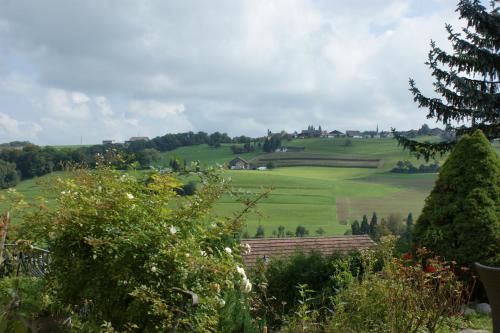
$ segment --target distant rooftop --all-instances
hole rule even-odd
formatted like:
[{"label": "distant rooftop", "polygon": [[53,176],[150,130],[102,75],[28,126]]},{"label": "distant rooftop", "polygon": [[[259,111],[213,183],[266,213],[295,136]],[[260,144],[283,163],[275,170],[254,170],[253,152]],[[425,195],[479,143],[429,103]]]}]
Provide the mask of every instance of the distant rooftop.
[{"label": "distant rooftop", "polygon": [[131,142],[138,141],[148,141],[149,139],[149,137],[132,137],[127,141]]},{"label": "distant rooftop", "polygon": [[258,259],[264,259],[272,257],[291,257],[296,251],[311,252],[314,250],[318,251],[325,255],[329,255],[335,252],[347,252],[353,250],[367,249],[375,247],[376,243],[367,235],[350,235],[348,236],[309,237],[273,238],[243,239],[240,243],[250,245],[251,250],[249,254],[243,255],[244,262],[250,267],[255,266]]}]

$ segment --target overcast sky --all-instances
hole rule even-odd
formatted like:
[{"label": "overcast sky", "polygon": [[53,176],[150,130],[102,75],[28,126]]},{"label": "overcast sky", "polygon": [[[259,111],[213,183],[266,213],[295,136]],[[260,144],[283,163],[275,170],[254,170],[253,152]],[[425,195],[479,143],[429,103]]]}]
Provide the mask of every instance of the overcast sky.
[{"label": "overcast sky", "polygon": [[433,120],[425,120],[426,111],[417,108],[408,89],[408,78],[413,77],[424,92],[432,93],[432,78],[425,64],[431,38],[447,50],[449,45],[444,27],[445,22],[460,26],[455,10],[457,1],[443,0],[279,0],[176,1],[33,0],[0,0],[0,141],[27,140],[40,144],[98,143],[103,139],[123,140],[131,136],[154,136],[183,131],[223,131],[232,135],[261,136],[268,130],[300,130],[312,124],[331,130],[390,128],[406,129],[418,127],[425,122],[434,127]]}]

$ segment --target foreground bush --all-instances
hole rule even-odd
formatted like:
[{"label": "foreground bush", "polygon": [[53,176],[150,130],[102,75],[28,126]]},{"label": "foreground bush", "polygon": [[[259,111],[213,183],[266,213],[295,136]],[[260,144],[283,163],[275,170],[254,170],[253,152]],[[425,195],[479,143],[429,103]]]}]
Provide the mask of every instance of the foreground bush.
[{"label": "foreground bush", "polygon": [[[152,332],[167,331],[179,323],[179,329],[198,332],[213,331],[219,324],[219,314],[224,305],[224,295],[229,291],[240,290],[248,292],[253,288],[240,265],[239,247],[231,235],[240,233],[241,215],[233,219],[223,219],[210,215],[211,206],[228,189],[224,181],[215,173],[201,174],[200,187],[193,196],[180,197],[177,193],[180,183],[169,175],[154,175],[146,182],[110,168],[101,160],[96,171],[75,170],[71,178],[58,180],[57,206],[51,210],[42,204],[38,210],[25,216],[21,232],[23,236],[45,245],[51,251],[50,272],[46,278],[46,283],[56,302],[71,311],[81,330],[93,330],[103,326],[106,330]],[[183,306],[185,300],[182,291],[191,291],[199,295],[199,305],[195,307]]]},{"label": "foreground bush", "polygon": [[331,320],[327,331],[334,332],[435,332],[441,329],[457,330],[463,322],[460,312],[467,299],[468,291],[454,272],[455,268],[452,263],[442,261],[438,256],[428,260],[429,253],[425,250],[420,250],[418,259],[414,261],[410,254],[404,255],[403,259],[393,258],[381,272],[369,274],[360,282],[354,281],[335,297],[335,312]]},{"label": "foreground bush", "polygon": [[[296,319],[298,311],[303,313],[316,308],[315,321],[324,321],[331,313],[331,298],[353,279],[362,275],[364,268],[363,259],[360,253],[354,251],[348,254],[334,253],[330,255],[324,255],[319,252],[304,253],[298,252],[290,258],[274,258],[265,266],[258,266],[254,271],[255,292],[254,297],[254,315],[266,322],[270,327],[277,328]],[[309,310],[304,311],[305,305]]]}]

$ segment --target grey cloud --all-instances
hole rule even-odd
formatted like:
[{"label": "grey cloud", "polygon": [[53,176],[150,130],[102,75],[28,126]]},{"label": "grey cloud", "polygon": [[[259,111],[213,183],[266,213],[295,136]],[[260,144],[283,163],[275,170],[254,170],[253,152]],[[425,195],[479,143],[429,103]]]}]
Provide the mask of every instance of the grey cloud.
[{"label": "grey cloud", "polygon": [[[446,44],[444,23],[454,19],[454,4],[435,0],[428,0],[423,8],[420,0],[332,1],[321,0],[175,1],[80,1],[50,0],[41,2],[8,0],[0,3],[0,55],[0,82],[7,82],[7,77],[18,76],[29,88],[12,92],[0,84],[0,111],[14,119],[40,123],[43,128],[38,137],[41,143],[76,142],[83,135],[96,142],[105,137],[126,137],[129,133],[153,136],[182,130],[226,131],[233,135],[261,135],[265,130],[298,129],[311,123],[340,128],[373,127],[378,124],[387,129],[391,126],[408,128],[425,121],[425,113],[416,109],[407,90],[407,77],[414,76],[427,88],[431,81],[424,65],[429,39],[433,38]],[[63,130],[61,123],[70,116],[79,121],[73,130]],[[76,104],[70,98],[76,94],[86,95],[90,100]],[[182,112],[168,112],[170,106],[183,106]]]}]

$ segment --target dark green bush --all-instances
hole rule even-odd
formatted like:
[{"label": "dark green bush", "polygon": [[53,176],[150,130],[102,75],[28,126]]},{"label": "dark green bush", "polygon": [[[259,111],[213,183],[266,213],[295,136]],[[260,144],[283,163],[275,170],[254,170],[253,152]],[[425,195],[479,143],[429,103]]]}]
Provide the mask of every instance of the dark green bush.
[{"label": "dark green bush", "polygon": [[415,226],[413,238],[416,247],[426,247],[436,254],[457,262],[461,265],[469,266],[476,261],[492,265],[500,265],[500,162],[491,145],[481,131],[478,130],[471,135],[464,135],[452,152],[444,164],[435,185]]},{"label": "dark green bush", "polygon": [[5,161],[0,159],[0,188],[5,188],[14,187],[18,183],[20,179],[19,174],[14,163],[5,162]]},{"label": "dark green bush", "polygon": [[293,257],[287,259],[273,258],[264,270],[263,266],[257,268],[254,273],[257,301],[255,306],[257,310],[257,316],[265,319],[271,327],[280,327],[283,323],[283,318],[294,314],[300,305],[301,298],[299,285],[307,285],[308,289],[314,291],[309,305],[318,310],[321,321],[329,314],[330,299],[347,283],[354,277],[359,276],[364,272],[360,252],[353,252],[345,255],[338,253],[326,256],[317,251],[307,254],[298,251]]}]

